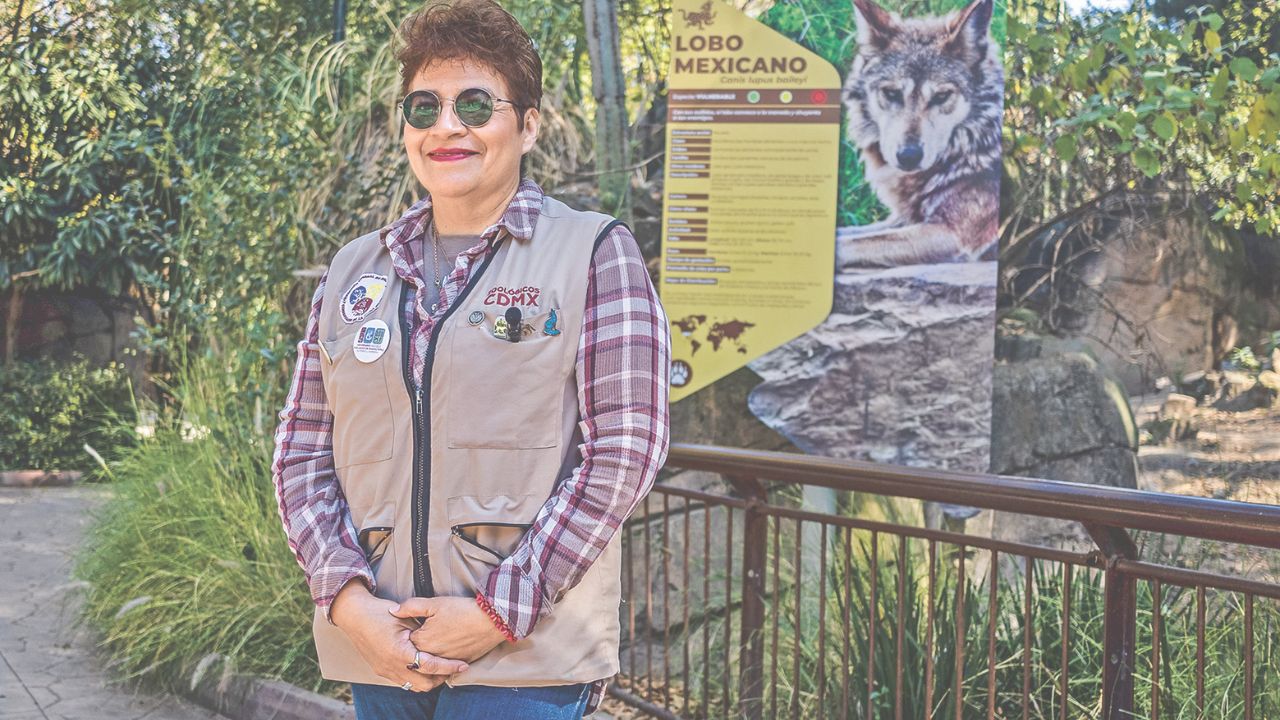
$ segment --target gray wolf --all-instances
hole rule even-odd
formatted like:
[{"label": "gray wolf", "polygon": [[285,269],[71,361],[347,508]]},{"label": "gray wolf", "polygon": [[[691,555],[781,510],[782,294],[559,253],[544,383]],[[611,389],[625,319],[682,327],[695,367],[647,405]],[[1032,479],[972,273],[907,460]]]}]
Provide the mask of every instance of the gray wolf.
[{"label": "gray wolf", "polygon": [[904,19],[869,0],[854,0],[857,49],[841,93],[848,117],[848,136],[860,152],[867,181],[889,212],[887,219],[837,234],[837,266],[846,268],[994,259],[997,250],[1001,161],[1001,136],[1003,75],[999,48],[990,35],[993,0],[974,0],[964,8],[945,15]]}]

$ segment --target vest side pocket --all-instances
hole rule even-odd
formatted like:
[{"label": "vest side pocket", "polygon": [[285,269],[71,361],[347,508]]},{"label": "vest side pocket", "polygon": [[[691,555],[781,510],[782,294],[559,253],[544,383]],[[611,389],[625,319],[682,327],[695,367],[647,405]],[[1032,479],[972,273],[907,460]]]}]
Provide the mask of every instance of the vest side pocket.
[{"label": "vest side pocket", "polygon": [[500,495],[496,496],[460,496],[448,498],[447,511],[451,534],[448,550],[451,573],[457,586],[454,592],[470,594],[484,587],[491,572],[514,551],[527,532],[539,509],[546,499],[535,495],[516,496]]},{"label": "vest side pocket", "polygon": [[[355,357],[353,346],[354,333],[331,340],[321,340],[321,346],[330,360],[327,368],[326,399],[333,414],[333,428],[332,437],[334,468],[338,470],[355,465],[383,461],[392,457],[394,431],[391,420],[392,405],[389,392],[386,362],[395,363],[400,355],[398,338],[393,337],[387,350],[376,361],[365,363]],[[343,482],[343,490],[351,504],[370,504],[376,499]]]}]

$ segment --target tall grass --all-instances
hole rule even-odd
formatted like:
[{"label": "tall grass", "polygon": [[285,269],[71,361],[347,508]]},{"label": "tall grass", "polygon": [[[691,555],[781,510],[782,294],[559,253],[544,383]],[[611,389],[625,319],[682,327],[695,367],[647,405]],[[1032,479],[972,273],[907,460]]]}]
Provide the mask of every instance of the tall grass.
[{"label": "tall grass", "polygon": [[[989,703],[998,717],[1023,717],[1024,681],[1028,717],[1049,719],[1064,716],[1075,719],[1102,717],[1104,590],[1102,570],[999,554],[993,566],[990,552],[916,540],[829,528],[817,544],[790,520],[771,524],[766,561],[766,614],[763,635],[764,717],[894,717],[899,698],[898,667],[902,664],[901,701],[904,718],[986,717]],[[1159,718],[1244,717],[1244,598],[1233,592],[1206,590],[1203,673],[1197,665],[1197,590],[1166,585],[1160,591]],[[673,626],[666,651],[676,670],[647,682],[640,678],[630,686],[658,701],[676,697],[673,708],[694,719],[736,714],[742,664],[739,574],[735,569],[726,615],[724,568],[711,568],[709,601],[697,603],[688,627]],[[1280,689],[1271,681],[1280,669],[1280,609],[1274,601],[1254,601],[1254,717],[1280,714]],[[1135,713],[1151,718],[1154,593],[1150,583],[1139,582],[1135,671]],[[657,568],[666,549],[659,533],[649,565]],[[687,687],[681,662],[686,642],[692,651]],[[671,587],[672,613],[679,616],[681,588]],[[1204,714],[1196,706],[1197,683],[1203,679]],[[649,661],[657,674],[665,666],[659,657]],[[957,677],[957,649],[964,651]],[[705,549],[694,541],[695,557]],[[990,583],[997,582],[993,603]],[[648,599],[658,604],[662,592]]]},{"label": "tall grass", "polygon": [[218,652],[232,659],[240,671],[281,678],[318,690],[321,685],[308,628],[312,605],[302,575],[286,542],[276,509],[269,468],[273,424],[255,416],[257,403],[242,401],[241,383],[213,360],[198,360],[182,365],[170,391],[182,400],[181,408],[161,415],[154,435],[111,466],[116,479],[111,500],[99,510],[75,574],[92,584],[84,612],[88,622],[100,632],[111,663],[122,676],[174,687],[187,682],[196,664],[208,653]]}]

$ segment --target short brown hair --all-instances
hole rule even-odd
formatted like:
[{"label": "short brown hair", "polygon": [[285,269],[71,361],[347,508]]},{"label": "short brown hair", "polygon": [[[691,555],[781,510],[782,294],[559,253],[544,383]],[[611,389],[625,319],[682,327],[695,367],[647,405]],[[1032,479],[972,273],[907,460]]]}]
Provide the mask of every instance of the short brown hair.
[{"label": "short brown hair", "polygon": [[400,63],[402,97],[406,94],[414,78],[424,66],[437,61],[470,60],[486,65],[506,82],[517,111],[518,125],[522,128],[526,108],[539,108],[542,95],[542,63],[530,37],[516,19],[493,0],[434,0],[403,20],[399,28],[396,58]]}]

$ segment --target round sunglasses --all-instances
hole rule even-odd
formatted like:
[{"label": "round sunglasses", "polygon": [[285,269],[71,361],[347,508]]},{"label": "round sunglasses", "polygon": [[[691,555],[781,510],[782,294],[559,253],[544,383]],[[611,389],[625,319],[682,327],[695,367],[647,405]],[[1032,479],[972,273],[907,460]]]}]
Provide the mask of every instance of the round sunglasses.
[{"label": "round sunglasses", "polygon": [[[495,103],[504,102],[518,108],[514,101],[495,97],[482,88],[470,88],[460,92],[451,102],[460,121],[465,125],[473,128],[482,126],[488,122],[493,115]],[[432,91],[420,90],[409,93],[399,104],[405,121],[414,128],[425,129],[432,127],[438,120],[441,114],[444,101]]]}]

